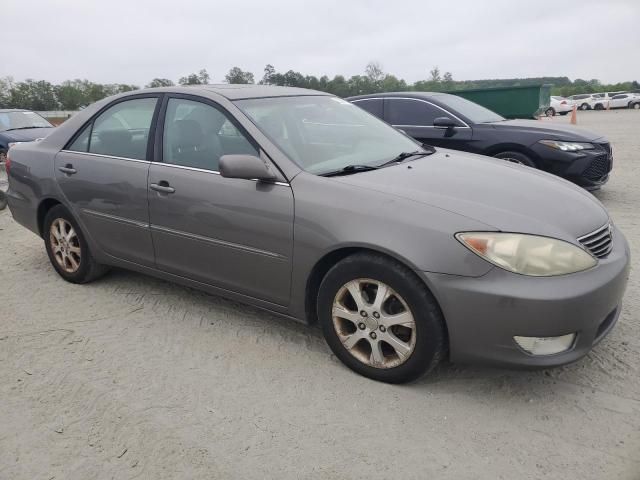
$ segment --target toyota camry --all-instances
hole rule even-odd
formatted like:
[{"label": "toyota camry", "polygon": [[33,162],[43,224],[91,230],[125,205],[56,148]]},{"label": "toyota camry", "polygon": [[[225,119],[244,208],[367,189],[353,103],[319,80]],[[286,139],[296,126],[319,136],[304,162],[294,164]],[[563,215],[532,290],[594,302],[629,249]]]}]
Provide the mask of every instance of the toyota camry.
[{"label": "toyota camry", "polygon": [[15,220],[41,237],[54,270],[68,282],[85,283],[96,279],[112,267],[130,269],[231,298],[311,324],[318,322],[333,353],[351,369],[370,378],[397,383],[413,380],[447,358],[455,362],[488,362],[505,366],[549,367],[575,361],[589,352],[614,326],[620,313],[629,267],[629,246],[603,206],[593,195],[561,178],[515,163],[421,144],[349,102],[321,92],[285,87],[223,85],[149,89],[107,98],[81,111],[41,141],[16,145],[8,151],[9,205]]}]

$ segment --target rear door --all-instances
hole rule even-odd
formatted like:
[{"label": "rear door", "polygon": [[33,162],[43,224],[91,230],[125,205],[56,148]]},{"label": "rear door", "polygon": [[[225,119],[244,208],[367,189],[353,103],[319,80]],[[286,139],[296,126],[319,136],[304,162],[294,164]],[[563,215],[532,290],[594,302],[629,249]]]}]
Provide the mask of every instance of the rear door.
[{"label": "rear door", "polygon": [[[386,122],[404,131],[409,135],[419,141],[431,145],[454,149],[471,151],[472,129],[454,114],[432,103],[425,100],[410,98],[386,98],[384,102],[384,118]],[[449,117],[456,123],[456,127],[451,129],[436,128],[433,124],[434,120],[439,117]]]},{"label": "rear door", "polygon": [[269,183],[222,177],[218,171],[219,158],[226,154],[240,154],[263,155],[256,144],[229,113],[213,102],[186,96],[175,96],[166,100],[161,117],[162,127],[157,136],[157,162],[152,164],[149,173],[149,203],[151,228],[157,266],[161,270],[280,305],[288,305],[289,297],[293,240],[293,192],[285,181]]},{"label": "rear door", "polygon": [[154,261],[150,230],[147,197],[147,178],[150,163],[149,159],[154,118],[158,109],[159,98],[156,94],[124,98],[112,103],[90,121],[55,158],[55,173],[58,184],[77,218],[86,226],[87,232],[104,252],[118,258],[145,265],[153,265]]},{"label": "rear door", "polygon": [[628,102],[628,95],[624,94],[620,94],[618,95],[614,95],[611,100],[611,108],[619,108],[626,107]]}]

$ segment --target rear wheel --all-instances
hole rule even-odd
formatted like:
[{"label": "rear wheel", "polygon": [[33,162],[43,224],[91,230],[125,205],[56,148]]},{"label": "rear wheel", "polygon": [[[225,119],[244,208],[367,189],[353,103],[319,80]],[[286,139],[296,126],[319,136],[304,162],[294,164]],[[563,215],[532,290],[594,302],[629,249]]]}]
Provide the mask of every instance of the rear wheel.
[{"label": "rear wheel", "polygon": [[87,283],[103,275],[108,269],[104,266],[99,264],[94,260],[84,236],[78,224],[66,208],[61,205],[57,205],[49,210],[45,216],[43,232],[46,250],[52,265],[60,276],[71,283]]},{"label": "rear wheel", "polygon": [[550,107],[545,111],[545,115],[549,117],[551,117],[555,116],[555,112],[554,108]]},{"label": "rear wheel", "polygon": [[520,152],[514,151],[504,151],[506,152],[501,152],[494,155],[495,158],[499,158],[510,162],[515,163],[521,164],[529,167],[536,168],[535,163],[526,155]]},{"label": "rear wheel", "polygon": [[359,374],[380,381],[392,383],[402,383],[414,380],[434,368],[446,354],[446,336],[443,316],[434,298],[414,272],[402,265],[382,255],[371,253],[361,253],[346,258],[331,268],[321,283],[317,301],[318,315],[326,341],[336,356],[347,366]]},{"label": "rear wheel", "polygon": [[589,105],[587,103],[583,103],[582,105],[581,103],[580,109],[583,110],[587,110],[589,109]]},{"label": "rear wheel", "polygon": [[596,110],[603,110],[604,108],[605,107],[601,104],[596,104],[594,108]]},{"label": "rear wheel", "polygon": [[635,110],[640,109],[640,102],[634,102],[636,103],[630,103],[628,108],[637,109]]}]

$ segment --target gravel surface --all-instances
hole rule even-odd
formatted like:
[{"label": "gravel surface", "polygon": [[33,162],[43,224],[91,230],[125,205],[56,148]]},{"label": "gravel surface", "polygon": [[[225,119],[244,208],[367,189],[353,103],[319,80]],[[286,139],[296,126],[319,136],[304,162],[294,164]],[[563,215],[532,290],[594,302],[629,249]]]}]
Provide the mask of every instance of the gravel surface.
[{"label": "gravel surface", "polygon": [[[117,270],[91,285],[77,286],[63,282],[49,265],[41,240],[13,222],[7,209],[0,216],[0,480],[103,479],[205,479],[304,478],[333,479],[367,478],[538,479],[640,480],[640,271],[636,254],[621,319],[615,329],[588,357],[570,366],[542,371],[520,372],[444,364],[431,376],[408,386],[393,386],[370,381],[349,371],[333,357],[318,331],[223,299],[133,273]],[[614,145],[615,168],[611,181],[598,195],[637,252],[640,248],[640,111],[578,112],[578,125],[605,134]],[[540,122],[568,123],[568,116]]]}]

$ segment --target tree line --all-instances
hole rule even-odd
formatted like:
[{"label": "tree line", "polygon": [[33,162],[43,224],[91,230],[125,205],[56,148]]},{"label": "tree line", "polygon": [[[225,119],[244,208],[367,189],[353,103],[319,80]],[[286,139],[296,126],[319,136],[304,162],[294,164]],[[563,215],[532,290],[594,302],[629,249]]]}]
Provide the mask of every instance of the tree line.
[{"label": "tree line", "polygon": [[[386,72],[378,62],[370,62],[362,74],[348,77],[341,75],[316,77],[291,70],[279,73],[271,63],[265,66],[262,77],[257,81],[253,73],[234,66],[225,76],[224,82],[232,84],[254,84],[287,86],[313,89],[327,92],[342,97],[364,94],[393,91],[448,91],[469,89],[552,84],[552,95],[568,96],[576,94],[606,91],[640,90],[640,85],[637,80],[612,84],[603,84],[597,79],[576,79],[572,81],[567,77],[544,77],[455,81],[450,71],[442,73],[438,67],[431,68],[426,79],[410,84],[404,80]],[[29,79],[17,82],[10,77],[0,78],[0,108],[24,108],[39,111],[62,110],[77,110],[110,95],[140,89],[136,84],[102,84],[80,79],[68,80],[56,85],[44,80]],[[211,78],[206,69],[178,78],[178,85],[210,84]],[[176,85],[172,80],[165,78],[154,78],[145,87],[150,88]]]}]

